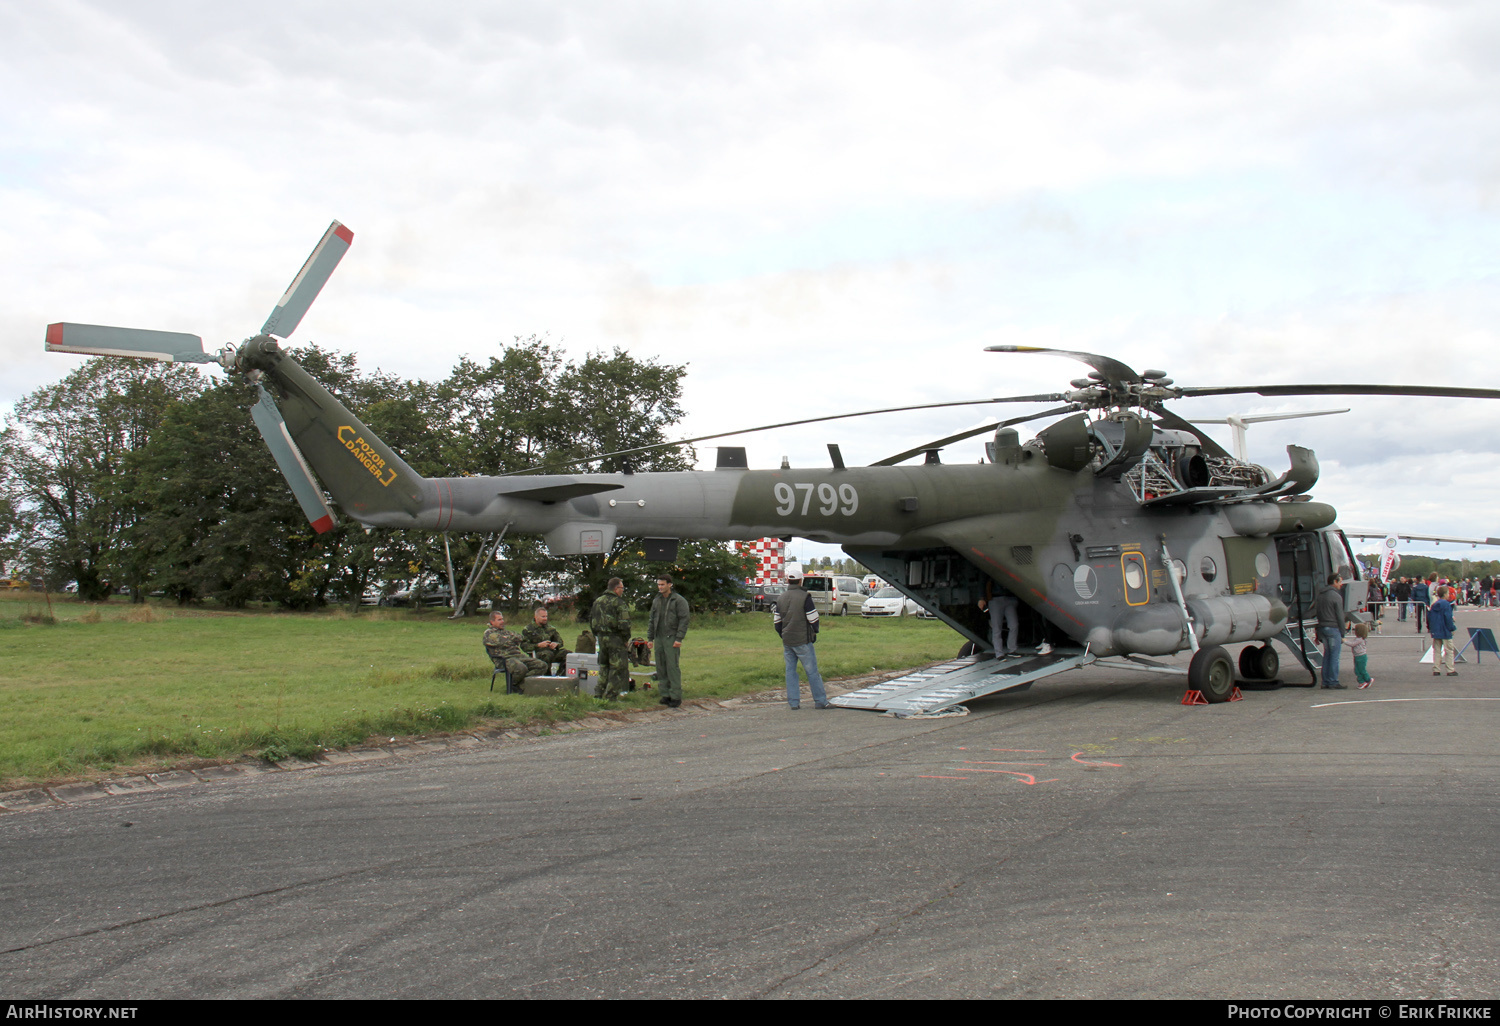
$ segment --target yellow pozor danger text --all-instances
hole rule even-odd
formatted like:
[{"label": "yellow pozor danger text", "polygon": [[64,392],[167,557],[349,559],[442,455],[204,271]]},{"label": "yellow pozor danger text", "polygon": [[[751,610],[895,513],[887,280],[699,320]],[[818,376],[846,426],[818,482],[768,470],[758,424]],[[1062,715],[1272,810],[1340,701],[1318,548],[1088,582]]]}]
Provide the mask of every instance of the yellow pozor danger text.
[{"label": "yellow pozor danger text", "polygon": [[370,471],[382,485],[388,487],[396,475],[395,468],[387,466],[385,460],[375,452],[371,446],[350,426],[344,425],[337,428],[337,436],[342,444],[354,455],[356,459]]}]

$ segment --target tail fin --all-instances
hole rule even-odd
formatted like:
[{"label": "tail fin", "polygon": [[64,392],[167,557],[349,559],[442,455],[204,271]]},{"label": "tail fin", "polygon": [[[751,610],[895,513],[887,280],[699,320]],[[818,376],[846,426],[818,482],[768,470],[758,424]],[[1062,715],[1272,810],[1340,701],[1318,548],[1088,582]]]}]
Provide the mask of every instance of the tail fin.
[{"label": "tail fin", "polygon": [[[236,357],[239,370],[263,372],[263,382],[278,399],[283,425],[301,455],[346,512],[362,522],[394,526],[412,526],[423,504],[425,487],[423,479],[269,337],[262,335],[243,344]],[[295,494],[299,476],[282,466]]]}]

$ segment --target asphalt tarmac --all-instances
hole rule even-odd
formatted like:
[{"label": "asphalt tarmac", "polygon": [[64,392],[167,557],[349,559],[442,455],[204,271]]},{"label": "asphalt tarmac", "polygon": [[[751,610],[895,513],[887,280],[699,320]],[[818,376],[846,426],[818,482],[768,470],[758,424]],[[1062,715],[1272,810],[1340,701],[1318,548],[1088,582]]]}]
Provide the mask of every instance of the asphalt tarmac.
[{"label": "asphalt tarmac", "polygon": [[[1500,660],[1461,664],[1461,676],[1433,678],[1408,625],[1372,642],[1372,689],[1247,691],[1243,702],[1184,708],[1182,678],[1088,669],[972,705],[970,716],[924,720],[762,702],[624,728],[483,745],[443,755],[261,775],[0,816],[0,996],[9,998],[346,997],[938,997],[1493,998],[1500,980],[1500,752]],[[1496,614],[1472,612],[1459,623],[1496,626]]]}]

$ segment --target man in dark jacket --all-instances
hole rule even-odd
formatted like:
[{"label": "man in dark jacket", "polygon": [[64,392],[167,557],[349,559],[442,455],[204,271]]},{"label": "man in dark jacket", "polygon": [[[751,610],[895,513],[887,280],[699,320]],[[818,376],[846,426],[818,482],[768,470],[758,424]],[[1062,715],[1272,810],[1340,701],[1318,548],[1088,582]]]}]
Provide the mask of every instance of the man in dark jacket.
[{"label": "man in dark jacket", "polygon": [[1398,621],[1404,621],[1408,620],[1409,605],[1412,593],[1412,587],[1407,578],[1402,577],[1392,589],[1392,595],[1398,605]]},{"label": "man in dark jacket", "polygon": [[1324,650],[1323,669],[1323,688],[1346,689],[1339,681],[1339,666],[1346,617],[1341,574],[1336,572],[1328,577],[1328,586],[1319,593],[1315,605],[1317,617],[1317,633]]},{"label": "man in dark jacket", "polygon": [[787,591],[778,597],[773,613],[773,625],[783,641],[788,703],[792,710],[800,709],[800,686],[796,664],[800,663],[805,671],[816,709],[830,708],[816,660],[815,644],[819,627],[819,616],[813,598],[802,588],[803,574],[800,564],[792,563],[786,567]]},{"label": "man in dark jacket", "polygon": [[1451,588],[1437,587],[1436,598],[1429,610],[1428,626],[1432,639],[1433,675],[1438,676],[1445,668],[1448,676],[1456,676],[1456,645],[1453,639],[1455,631]]},{"label": "man in dark jacket", "polygon": [[1412,588],[1411,597],[1415,611],[1415,629],[1419,634],[1423,629],[1423,622],[1426,608],[1433,599],[1430,586],[1427,580],[1418,578]]},{"label": "man in dark jacket", "polygon": [[651,607],[647,638],[647,642],[654,652],[657,671],[657,685],[660,696],[659,703],[673,708],[680,707],[682,698],[682,683],[679,659],[681,647],[690,621],[690,609],[685,597],[673,592],[673,578],[663,573],[657,580],[658,594]]}]

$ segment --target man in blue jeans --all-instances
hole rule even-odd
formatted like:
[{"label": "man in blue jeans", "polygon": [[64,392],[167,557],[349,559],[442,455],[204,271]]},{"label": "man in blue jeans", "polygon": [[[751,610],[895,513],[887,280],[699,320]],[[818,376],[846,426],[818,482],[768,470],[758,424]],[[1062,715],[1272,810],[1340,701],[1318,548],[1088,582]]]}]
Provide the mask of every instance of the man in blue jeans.
[{"label": "man in blue jeans", "polygon": [[816,709],[830,708],[816,661],[815,644],[819,626],[819,616],[813,599],[802,587],[803,572],[800,563],[789,563],[786,569],[787,591],[778,597],[773,613],[773,625],[783,640],[788,704],[792,710],[800,709],[800,686],[797,669],[798,661],[804,667]]},{"label": "man in blue jeans", "polygon": [[1345,685],[1339,684],[1339,666],[1346,617],[1341,574],[1336,571],[1328,577],[1328,585],[1317,597],[1315,607],[1317,618],[1317,634],[1324,650],[1322,687],[1332,689],[1346,689]]}]

